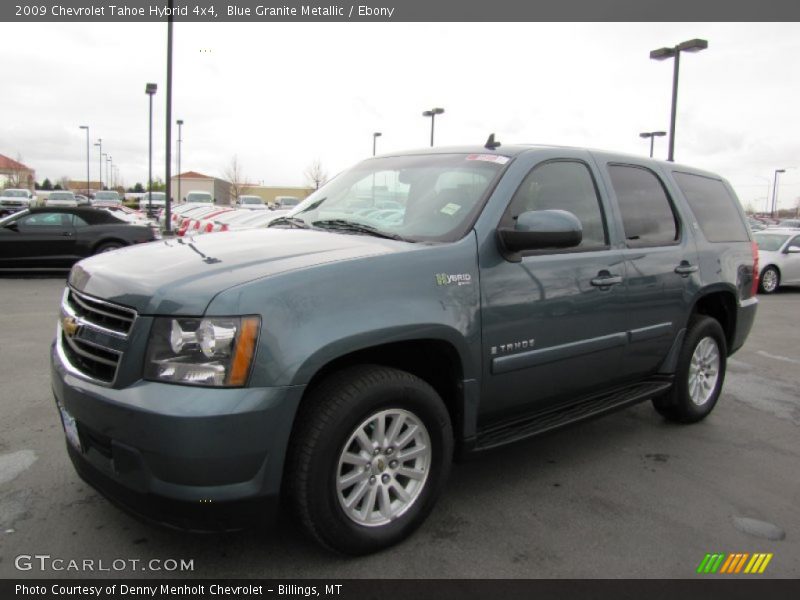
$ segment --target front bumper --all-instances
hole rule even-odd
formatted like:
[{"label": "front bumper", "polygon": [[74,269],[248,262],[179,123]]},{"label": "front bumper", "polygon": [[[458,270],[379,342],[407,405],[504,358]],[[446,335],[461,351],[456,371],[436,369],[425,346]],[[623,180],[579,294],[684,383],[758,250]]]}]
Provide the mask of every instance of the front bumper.
[{"label": "front bumper", "polygon": [[186,529],[235,529],[246,524],[222,525],[201,520],[219,521],[220,514],[228,513],[246,522],[251,511],[241,510],[247,505],[259,513],[275,505],[280,492],[284,458],[295,413],[304,387],[220,389],[189,387],[140,380],[120,390],[95,384],[71,373],[65,366],[54,342],[52,349],[52,386],[56,403],[75,420],[80,448],[68,442],[70,456],[79,474],[102,493],[124,507],[151,520]]}]

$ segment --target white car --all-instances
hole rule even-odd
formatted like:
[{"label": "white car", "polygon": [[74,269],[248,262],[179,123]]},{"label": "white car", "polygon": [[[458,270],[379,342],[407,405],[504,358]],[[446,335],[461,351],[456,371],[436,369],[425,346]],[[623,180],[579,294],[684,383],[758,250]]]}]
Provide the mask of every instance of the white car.
[{"label": "white car", "polygon": [[31,192],[27,189],[6,189],[0,191],[0,214],[16,212],[30,207],[34,203],[35,198]]},{"label": "white car", "polygon": [[262,198],[254,195],[242,195],[238,197],[237,204],[239,208],[250,210],[267,210],[267,207]]},{"label": "white car", "polygon": [[215,200],[211,193],[203,191],[189,191],[186,195],[184,200],[186,204],[202,204],[213,205],[215,202]]},{"label": "white car", "polygon": [[78,207],[78,202],[74,193],[70,191],[52,191],[45,202],[45,205],[49,207]]},{"label": "white car", "polygon": [[94,194],[93,200],[93,204],[100,202],[105,202],[110,203],[121,204],[122,200],[119,193],[113,190],[106,190],[102,191],[99,191]]},{"label": "white car", "polygon": [[148,212],[155,215],[155,211],[166,208],[166,193],[162,192],[152,192],[150,193],[145,193],[139,200],[139,210]]},{"label": "white car", "polygon": [[753,234],[753,238],[758,246],[759,252],[760,277],[759,286],[761,292],[767,294],[773,293],[782,285],[800,285],[800,231],[793,228],[770,228]]}]

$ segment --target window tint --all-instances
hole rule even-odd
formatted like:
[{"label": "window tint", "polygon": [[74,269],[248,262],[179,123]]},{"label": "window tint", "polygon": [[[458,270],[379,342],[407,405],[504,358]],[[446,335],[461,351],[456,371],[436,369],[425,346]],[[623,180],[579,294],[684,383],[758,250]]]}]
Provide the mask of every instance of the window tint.
[{"label": "window tint", "polygon": [[78,215],[72,215],[72,222],[75,227],[83,227],[88,225],[88,223]]},{"label": "window tint", "polygon": [[567,211],[575,215],[581,221],[583,232],[581,244],[576,248],[581,249],[599,248],[608,245],[604,218],[592,176],[587,166],[583,163],[571,161],[554,161],[538,165],[529,173],[515,194],[503,220],[503,226],[512,227],[517,217],[523,212],[530,211],[559,209]]},{"label": "window tint", "polygon": [[17,224],[21,227],[25,228],[30,227],[60,227],[67,226],[70,216],[69,214],[61,213],[35,213],[26,216],[18,220]]},{"label": "window tint", "polygon": [[731,195],[722,181],[689,173],[672,172],[679,187],[686,198],[707,240],[711,242],[742,241],[748,241],[748,234],[744,223],[736,206],[737,199]]},{"label": "window tint", "polygon": [[653,172],[641,167],[617,165],[610,165],[608,169],[612,184],[618,200],[627,246],[634,247],[668,245],[677,241],[679,236],[677,221],[668,197],[661,182]]}]

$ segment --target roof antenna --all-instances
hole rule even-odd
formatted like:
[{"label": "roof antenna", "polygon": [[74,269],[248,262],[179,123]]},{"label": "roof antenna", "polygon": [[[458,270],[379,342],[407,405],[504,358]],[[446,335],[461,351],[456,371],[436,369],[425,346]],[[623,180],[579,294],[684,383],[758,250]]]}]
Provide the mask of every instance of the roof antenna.
[{"label": "roof antenna", "polygon": [[489,136],[484,147],[488,149],[493,150],[500,146],[502,145],[499,141],[495,141],[495,134],[493,133],[489,135]]}]

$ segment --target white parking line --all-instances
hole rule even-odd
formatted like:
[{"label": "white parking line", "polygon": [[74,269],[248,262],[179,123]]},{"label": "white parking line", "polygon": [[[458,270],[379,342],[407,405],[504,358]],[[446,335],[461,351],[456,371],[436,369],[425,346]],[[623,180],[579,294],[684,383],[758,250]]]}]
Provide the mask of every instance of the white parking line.
[{"label": "white parking line", "polygon": [[30,467],[38,459],[33,450],[22,450],[16,452],[0,455],[0,485],[13,480],[19,475]]},{"label": "white parking line", "polygon": [[789,363],[796,364],[800,365],[800,360],[782,356],[770,354],[764,351],[759,350],[755,353],[764,357]]}]

